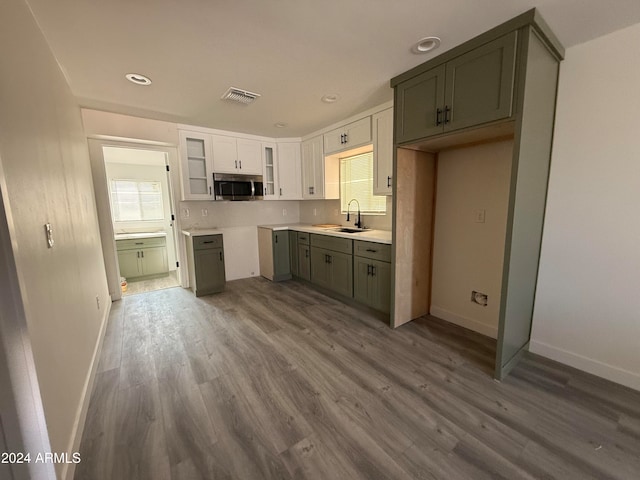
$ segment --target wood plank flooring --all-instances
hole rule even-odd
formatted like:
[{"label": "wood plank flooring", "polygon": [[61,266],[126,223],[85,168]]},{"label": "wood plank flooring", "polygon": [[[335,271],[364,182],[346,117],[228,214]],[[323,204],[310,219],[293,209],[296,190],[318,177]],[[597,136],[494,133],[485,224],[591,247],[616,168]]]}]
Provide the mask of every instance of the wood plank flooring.
[{"label": "wood plank flooring", "polygon": [[178,288],[132,296],[114,304],[80,450],[82,461],[77,467],[75,479],[370,479],[640,479],[640,393],[535,356],[529,354],[502,384],[491,379],[495,341],[428,316],[393,331],[372,317],[293,281],[275,284],[258,277],[228,283],[225,293],[195,299],[191,292]]}]

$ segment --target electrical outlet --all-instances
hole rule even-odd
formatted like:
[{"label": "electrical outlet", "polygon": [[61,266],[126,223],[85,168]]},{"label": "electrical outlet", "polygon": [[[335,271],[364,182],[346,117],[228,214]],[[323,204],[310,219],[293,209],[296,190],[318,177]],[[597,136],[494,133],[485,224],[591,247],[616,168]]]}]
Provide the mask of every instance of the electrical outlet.
[{"label": "electrical outlet", "polygon": [[478,304],[482,306],[487,306],[488,304],[488,295],[477,291],[472,291],[471,294],[471,302],[474,303]]},{"label": "electrical outlet", "polygon": [[313,215],[316,216],[317,216],[317,210],[315,207],[313,210]]},{"label": "electrical outlet", "polygon": [[484,209],[477,209],[475,210],[474,211],[474,217],[475,223],[485,223],[486,210]]},{"label": "electrical outlet", "polygon": [[100,300],[98,295],[96,295],[96,299],[97,309],[100,310]]},{"label": "electrical outlet", "polygon": [[201,210],[201,215],[204,217],[208,216],[208,209],[204,208],[202,209]]},{"label": "electrical outlet", "polygon": [[189,208],[183,208],[182,211],[182,216],[186,218],[188,218],[190,216],[190,212]]},{"label": "electrical outlet", "polygon": [[338,209],[334,209],[334,215],[339,215],[339,211]]},{"label": "electrical outlet", "polygon": [[287,215],[287,210],[285,209],[282,210],[282,215],[285,216]]}]

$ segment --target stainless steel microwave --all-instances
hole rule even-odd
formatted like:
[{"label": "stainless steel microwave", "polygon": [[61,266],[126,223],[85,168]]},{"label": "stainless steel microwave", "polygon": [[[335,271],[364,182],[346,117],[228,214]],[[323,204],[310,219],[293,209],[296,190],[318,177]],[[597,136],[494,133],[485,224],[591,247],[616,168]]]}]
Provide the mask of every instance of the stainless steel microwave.
[{"label": "stainless steel microwave", "polygon": [[263,199],[263,177],[259,175],[248,175],[218,174],[214,173],[214,184],[215,200],[247,201]]}]

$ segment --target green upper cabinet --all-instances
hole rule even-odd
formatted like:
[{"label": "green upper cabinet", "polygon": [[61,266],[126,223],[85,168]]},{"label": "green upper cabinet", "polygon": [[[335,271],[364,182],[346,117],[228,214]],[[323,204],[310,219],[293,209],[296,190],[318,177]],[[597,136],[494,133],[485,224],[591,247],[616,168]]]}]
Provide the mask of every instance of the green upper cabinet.
[{"label": "green upper cabinet", "polygon": [[512,112],[516,44],[517,32],[512,32],[447,62],[446,67],[446,83],[444,125],[444,131],[450,131],[510,117]]},{"label": "green upper cabinet", "polygon": [[485,44],[398,84],[395,91],[396,113],[396,143],[400,144],[509,117],[512,113],[515,70],[517,32],[514,31]]},{"label": "green upper cabinet", "polygon": [[396,89],[396,143],[401,143],[441,133],[443,129],[443,117],[445,82],[445,66],[441,65],[421,74],[398,85]]}]

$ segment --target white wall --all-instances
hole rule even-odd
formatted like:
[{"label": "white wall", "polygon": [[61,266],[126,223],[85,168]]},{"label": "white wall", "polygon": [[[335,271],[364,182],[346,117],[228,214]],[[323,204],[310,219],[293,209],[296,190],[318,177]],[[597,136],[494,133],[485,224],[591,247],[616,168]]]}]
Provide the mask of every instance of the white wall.
[{"label": "white wall", "polygon": [[640,201],[640,24],[566,50],[566,59],[561,65],[555,136],[530,350],[640,390],[640,217],[638,210]]},{"label": "white wall", "polygon": [[[27,6],[22,0],[3,0],[0,4],[0,57],[2,61],[0,80],[0,153],[6,187],[5,208],[13,219],[11,237],[22,299],[52,447],[57,452],[72,451],[77,424],[82,429],[85,401],[99,338],[110,304],[100,242],[88,152],[79,109],[60,69]],[[52,223],[55,242],[54,248],[47,248],[43,224]],[[60,475],[67,468],[58,464],[57,470]],[[96,296],[100,303],[98,310]]]},{"label": "white wall", "polygon": [[82,109],[82,117],[85,132],[87,136],[101,135],[133,139],[138,139],[166,143],[178,146],[179,138],[177,124],[173,123],[118,114],[88,109]]},{"label": "white wall", "polygon": [[[511,163],[514,141],[509,140],[464,148],[443,151],[438,154],[431,302],[430,314],[495,338],[498,325]],[[470,301],[472,289],[488,295],[488,305],[484,307]],[[478,210],[485,210],[485,223],[477,223],[475,216]]]}]

